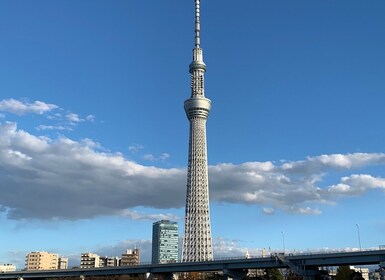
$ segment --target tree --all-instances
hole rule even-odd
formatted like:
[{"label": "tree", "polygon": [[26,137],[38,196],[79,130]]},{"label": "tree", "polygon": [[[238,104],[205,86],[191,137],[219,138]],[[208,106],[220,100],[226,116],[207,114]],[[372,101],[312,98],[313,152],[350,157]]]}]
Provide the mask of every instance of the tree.
[{"label": "tree", "polygon": [[265,277],[263,277],[267,280],[283,280],[283,277],[279,270],[280,269],[274,268],[272,269],[265,269]]},{"label": "tree", "polygon": [[287,270],[287,273],[285,275],[285,279],[288,280],[303,280],[303,277],[297,274],[291,270]]},{"label": "tree", "polygon": [[349,268],[351,267],[347,266],[339,266],[337,270],[336,278],[334,279],[339,280],[351,280],[352,278],[352,274],[354,271]]}]

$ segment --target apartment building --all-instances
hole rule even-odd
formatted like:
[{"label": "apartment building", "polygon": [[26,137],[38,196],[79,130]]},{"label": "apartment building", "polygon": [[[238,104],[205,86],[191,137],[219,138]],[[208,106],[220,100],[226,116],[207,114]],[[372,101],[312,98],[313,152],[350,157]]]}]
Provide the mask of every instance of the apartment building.
[{"label": "apartment building", "polygon": [[60,257],[59,256],[58,269],[68,269],[68,258]]},{"label": "apartment building", "polygon": [[82,253],[81,255],[81,259],[80,268],[95,268],[100,267],[100,258],[97,254],[91,253]]},{"label": "apartment building", "polygon": [[59,258],[58,254],[53,254],[46,252],[30,252],[26,257],[26,270],[54,270],[58,269],[59,262]]},{"label": "apartment building", "polygon": [[119,266],[120,262],[120,258],[116,257],[110,257],[106,256],[104,257],[100,257],[100,263],[99,267],[115,267]]},{"label": "apartment building", "polygon": [[139,265],[140,261],[140,256],[139,249],[135,248],[134,250],[127,250],[126,253],[122,254],[120,264],[120,266],[126,266]]}]

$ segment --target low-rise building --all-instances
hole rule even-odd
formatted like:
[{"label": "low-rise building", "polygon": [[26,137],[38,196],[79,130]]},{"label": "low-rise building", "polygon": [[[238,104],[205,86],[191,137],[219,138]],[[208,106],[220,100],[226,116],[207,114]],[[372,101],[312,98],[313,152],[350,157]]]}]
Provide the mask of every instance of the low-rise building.
[{"label": "low-rise building", "polygon": [[124,255],[123,253],[121,259],[120,263],[120,266],[128,266],[139,265],[140,261],[140,256],[139,249],[136,248],[133,250],[128,249]]},{"label": "low-rise building", "polygon": [[363,279],[368,280],[369,280],[369,270],[368,268],[358,267],[350,266],[350,269],[361,274]]},{"label": "low-rise building", "polygon": [[58,269],[68,269],[68,258],[60,257],[59,256]]},{"label": "low-rise building", "polygon": [[97,254],[91,253],[82,253],[81,255],[81,259],[80,268],[95,268],[100,267],[100,258]]},{"label": "low-rise building", "polygon": [[26,270],[54,270],[58,269],[58,261],[59,257],[58,254],[54,254],[46,252],[30,252],[26,257]]},{"label": "low-rise building", "polygon": [[119,266],[120,260],[120,258],[116,257],[110,257],[106,256],[104,257],[100,257],[100,266],[98,267],[115,267]]},{"label": "low-rise building", "polygon": [[16,271],[16,266],[12,264],[0,264],[0,273],[11,272]]}]

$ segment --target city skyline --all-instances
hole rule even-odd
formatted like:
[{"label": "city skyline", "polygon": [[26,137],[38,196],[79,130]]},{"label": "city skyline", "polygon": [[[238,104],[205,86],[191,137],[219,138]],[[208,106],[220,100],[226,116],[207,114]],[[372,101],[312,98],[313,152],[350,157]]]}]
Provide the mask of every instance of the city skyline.
[{"label": "city skyline", "polygon": [[[26,252],[37,251],[55,252],[75,262],[81,252],[93,252],[103,255],[111,255],[139,245],[144,261],[151,259],[151,226],[154,221],[165,219],[178,221],[181,230],[183,223],[187,166],[188,127],[182,105],[189,93],[188,65],[191,61],[194,15],[191,11],[192,0],[183,2],[133,1],[54,1],[37,0],[19,5],[13,1],[1,1],[0,6],[0,155],[0,210],[1,236],[0,263],[13,263],[22,268]],[[208,125],[208,136],[211,215],[214,257],[261,253],[262,249],[282,250],[284,241],[287,250],[366,248],[384,244],[385,223],[382,216],[385,184],[384,117],[385,66],[384,1],[376,0],[366,3],[344,0],[336,2],[282,1],[244,1],[236,5],[231,0],[217,1],[202,1],[202,46],[208,68],[205,87],[209,97],[215,101]],[[81,236],[81,232],[95,232],[92,238]]]}]

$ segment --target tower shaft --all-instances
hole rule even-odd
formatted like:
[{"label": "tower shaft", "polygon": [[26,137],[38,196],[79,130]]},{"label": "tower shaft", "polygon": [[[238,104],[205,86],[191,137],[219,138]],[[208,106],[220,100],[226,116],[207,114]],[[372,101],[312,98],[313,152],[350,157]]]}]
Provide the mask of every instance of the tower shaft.
[{"label": "tower shaft", "polygon": [[189,71],[191,75],[191,97],[185,101],[184,108],[187,116],[190,122],[189,141],[188,171],[187,176],[187,187],[185,217],[185,223],[182,253],[182,261],[188,262],[213,260],[209,201],[208,170],[207,155],[206,130],[206,121],[211,108],[211,101],[204,96],[204,74],[206,70],[206,66],[203,61],[203,52],[200,46],[200,0],[195,0],[195,47],[193,50],[193,60],[189,67]]}]

